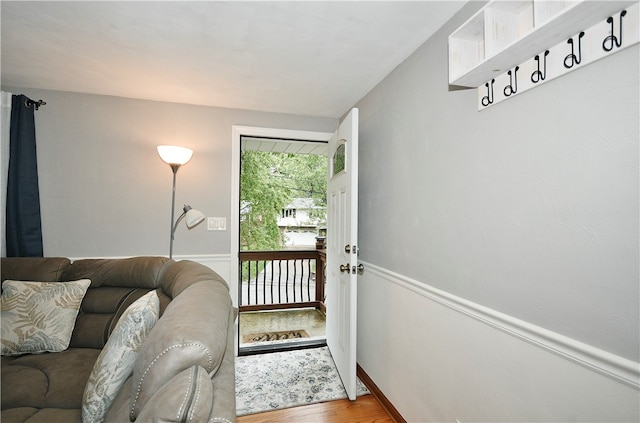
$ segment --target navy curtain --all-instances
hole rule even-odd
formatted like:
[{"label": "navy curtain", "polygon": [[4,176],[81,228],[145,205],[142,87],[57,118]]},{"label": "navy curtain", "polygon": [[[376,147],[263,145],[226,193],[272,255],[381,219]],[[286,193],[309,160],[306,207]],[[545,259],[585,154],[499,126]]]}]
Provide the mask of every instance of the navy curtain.
[{"label": "navy curtain", "polygon": [[10,151],[7,184],[6,213],[6,249],[7,257],[43,257],[43,251],[38,178],[37,168],[34,111],[34,103],[24,95],[13,95],[12,100],[10,135]]}]

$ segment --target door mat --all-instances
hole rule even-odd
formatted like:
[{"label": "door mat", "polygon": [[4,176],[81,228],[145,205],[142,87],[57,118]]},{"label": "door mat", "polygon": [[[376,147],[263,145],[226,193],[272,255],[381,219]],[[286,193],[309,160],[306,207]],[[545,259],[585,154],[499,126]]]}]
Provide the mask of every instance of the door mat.
[{"label": "door mat", "polygon": [[304,338],[308,338],[309,334],[304,330],[290,330],[288,331],[276,331],[256,333],[243,335],[242,339],[243,343],[248,343],[267,342],[288,340]]}]

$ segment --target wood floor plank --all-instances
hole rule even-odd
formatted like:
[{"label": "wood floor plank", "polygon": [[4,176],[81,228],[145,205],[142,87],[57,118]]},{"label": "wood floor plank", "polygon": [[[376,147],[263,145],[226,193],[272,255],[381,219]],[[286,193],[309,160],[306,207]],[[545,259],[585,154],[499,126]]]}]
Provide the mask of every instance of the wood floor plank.
[{"label": "wood floor plank", "polygon": [[373,395],[358,396],[357,401],[350,401],[346,399],[290,408],[243,416],[237,418],[237,423],[280,423],[284,422],[307,423],[392,423],[394,422]]}]

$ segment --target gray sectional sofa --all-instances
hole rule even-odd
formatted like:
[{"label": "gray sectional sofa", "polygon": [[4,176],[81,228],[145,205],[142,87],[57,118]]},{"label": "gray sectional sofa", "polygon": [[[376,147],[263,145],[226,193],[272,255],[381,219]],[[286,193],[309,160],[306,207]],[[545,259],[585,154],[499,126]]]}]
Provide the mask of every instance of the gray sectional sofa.
[{"label": "gray sectional sofa", "polygon": [[23,422],[83,422],[83,394],[93,368],[121,316],[129,306],[151,291],[155,291],[154,299],[159,316],[137,350],[132,371],[118,390],[103,419],[107,422],[210,422],[223,423],[236,421],[233,331],[237,311],[233,308],[227,283],[208,267],[189,261],[175,261],[162,257],[137,257],[124,259],[85,259],[72,262],[65,258],[2,258],[0,271],[2,280],[56,282],[90,279],[90,284],[82,299],[68,347],[62,351],[32,354],[6,355],[1,356],[1,419],[2,423]]}]

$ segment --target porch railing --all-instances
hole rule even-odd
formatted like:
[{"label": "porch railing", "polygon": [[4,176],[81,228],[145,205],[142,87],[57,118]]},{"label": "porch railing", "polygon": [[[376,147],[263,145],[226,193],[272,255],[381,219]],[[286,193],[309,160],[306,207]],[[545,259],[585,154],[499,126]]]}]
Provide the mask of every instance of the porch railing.
[{"label": "porch railing", "polygon": [[277,251],[243,251],[239,252],[240,268],[240,282],[239,287],[240,311],[250,311],[308,307],[320,308],[324,311],[325,259],[324,252],[320,250],[281,250]]}]

